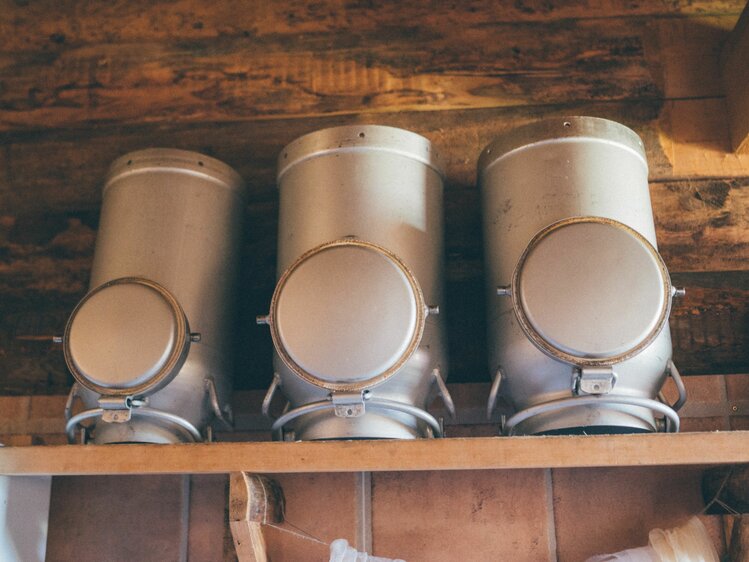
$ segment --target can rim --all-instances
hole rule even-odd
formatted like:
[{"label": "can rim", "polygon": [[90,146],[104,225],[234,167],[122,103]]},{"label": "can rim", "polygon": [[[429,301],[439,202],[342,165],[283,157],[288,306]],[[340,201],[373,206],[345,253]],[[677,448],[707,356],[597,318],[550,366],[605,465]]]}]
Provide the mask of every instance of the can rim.
[{"label": "can rim", "polygon": [[213,157],[194,151],[171,148],[149,148],[126,153],[115,160],[109,168],[104,187],[105,192],[110,185],[123,176],[148,170],[168,170],[184,172],[203,176],[210,180],[219,182],[237,193],[242,197],[246,197],[246,186],[241,176],[233,167]]},{"label": "can rim", "polygon": [[379,150],[413,159],[431,168],[444,180],[445,175],[443,159],[430,140],[419,134],[408,130],[390,126],[370,125],[348,125],[326,128],[311,132],[299,137],[284,147],[278,157],[277,183],[281,181],[283,175],[296,165],[309,159],[341,151],[349,152]]},{"label": "can rim", "polygon": [[478,172],[480,176],[499,160],[516,150],[547,141],[576,140],[587,139],[603,141],[619,145],[631,151],[639,157],[647,169],[647,160],[643,141],[634,130],[618,122],[603,118],[586,116],[561,116],[532,122],[509,131],[497,137],[482,150],[478,162]]}]

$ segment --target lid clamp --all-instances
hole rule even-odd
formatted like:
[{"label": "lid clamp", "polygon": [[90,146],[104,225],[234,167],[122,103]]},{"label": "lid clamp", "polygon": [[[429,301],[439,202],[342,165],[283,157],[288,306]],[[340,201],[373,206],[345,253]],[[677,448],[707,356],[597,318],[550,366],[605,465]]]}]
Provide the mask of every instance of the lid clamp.
[{"label": "lid clamp", "polygon": [[334,407],[334,412],[337,417],[347,418],[362,417],[366,412],[365,401],[372,397],[369,389],[361,392],[334,392],[330,394],[330,399]]},{"label": "lid clamp", "polygon": [[102,411],[101,417],[104,422],[113,423],[125,423],[131,420],[133,409],[144,405],[146,401],[142,399],[135,399],[131,396],[102,396],[98,399],[98,403]]},{"label": "lid clamp", "polygon": [[600,395],[609,394],[613,389],[616,383],[617,377],[611,366],[598,366],[594,367],[583,367],[577,371],[574,380],[573,390],[576,395]]}]

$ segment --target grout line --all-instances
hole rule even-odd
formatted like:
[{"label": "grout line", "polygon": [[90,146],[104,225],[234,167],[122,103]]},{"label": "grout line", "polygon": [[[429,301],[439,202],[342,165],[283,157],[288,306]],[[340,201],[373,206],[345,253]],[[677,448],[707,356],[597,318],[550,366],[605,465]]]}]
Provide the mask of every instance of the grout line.
[{"label": "grout line", "polygon": [[553,475],[551,467],[544,470],[544,481],[546,498],[547,532],[548,558],[549,562],[557,562],[558,558],[558,547],[556,537],[556,516],[554,506],[554,492]]},{"label": "grout line", "polygon": [[180,530],[178,560],[181,562],[188,562],[189,552],[189,534],[190,522],[191,484],[192,476],[186,473],[182,478],[182,499],[180,523]]}]

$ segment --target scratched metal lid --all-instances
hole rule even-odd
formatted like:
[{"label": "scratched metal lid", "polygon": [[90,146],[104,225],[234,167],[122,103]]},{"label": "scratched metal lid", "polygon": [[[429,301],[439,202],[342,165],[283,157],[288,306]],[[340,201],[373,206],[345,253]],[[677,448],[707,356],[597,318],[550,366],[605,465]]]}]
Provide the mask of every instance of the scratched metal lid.
[{"label": "scratched metal lid", "polygon": [[65,358],[70,371],[79,383],[93,391],[107,395],[145,395],[163,387],[177,375],[187,356],[190,343],[187,319],[179,304],[170,292],[156,283],[140,278],[121,278],[104,284],[90,291],[75,308],[67,324],[64,339]]},{"label": "scratched metal lid", "polygon": [[331,390],[357,390],[382,382],[397,372],[417,348],[423,334],[426,312],[423,296],[417,281],[402,261],[384,248],[357,239],[343,239],[321,245],[300,257],[280,278],[272,300],[269,318],[273,340],[278,354],[290,369],[309,382]]},{"label": "scratched metal lid", "polygon": [[671,301],[671,283],[666,267],[658,253],[644,237],[623,223],[599,217],[575,217],[550,225],[535,236],[518,262],[512,281],[512,298],[518,321],[528,336],[541,350],[558,359],[577,365],[611,364],[622,361],[637,354],[654,340],[667,322]]}]

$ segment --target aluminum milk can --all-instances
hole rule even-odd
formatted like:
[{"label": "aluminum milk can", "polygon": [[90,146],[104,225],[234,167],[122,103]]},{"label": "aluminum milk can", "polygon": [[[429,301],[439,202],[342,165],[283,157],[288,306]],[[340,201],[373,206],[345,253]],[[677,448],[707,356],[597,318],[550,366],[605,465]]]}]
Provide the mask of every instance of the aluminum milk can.
[{"label": "aluminum milk can", "polygon": [[[682,383],[671,359],[672,349],[668,319],[673,295],[684,292],[673,288],[664,262],[658,254],[648,184],[648,169],[642,140],[631,129],[609,120],[587,117],[570,117],[540,121],[514,130],[492,142],[481,154],[478,169],[483,206],[490,368],[495,377],[489,401],[490,414],[501,390],[518,412],[505,421],[503,429],[506,434],[646,432],[662,429],[678,430],[677,410],[686,398]],[[659,391],[670,373],[681,393],[676,405],[666,404]]]},{"label": "aluminum milk can", "polygon": [[370,438],[411,438],[441,434],[440,424],[425,409],[438,392],[451,408],[446,389],[445,326],[438,309],[442,305],[443,201],[443,179],[438,157],[428,140],[411,132],[387,126],[343,126],[317,131],[293,141],[279,155],[278,183],[280,194],[277,282],[269,314],[257,320],[269,325],[275,349],[274,360],[275,378],[263,404],[266,415],[275,390],[279,385],[288,401],[287,409],[273,424],[275,438],[291,439]]},{"label": "aluminum milk can", "polygon": [[[73,440],[77,426],[87,426],[82,439],[88,434],[95,443],[138,442],[164,443],[205,440],[212,421],[226,422],[230,418],[232,325],[244,203],[244,187],[238,173],[222,162],[194,152],[169,149],[149,149],[126,154],[112,164],[104,190],[89,291],[70,316],[63,339],[66,362],[76,380],[66,408],[68,437]],[[83,401],[84,411],[71,415],[75,399]]]}]

